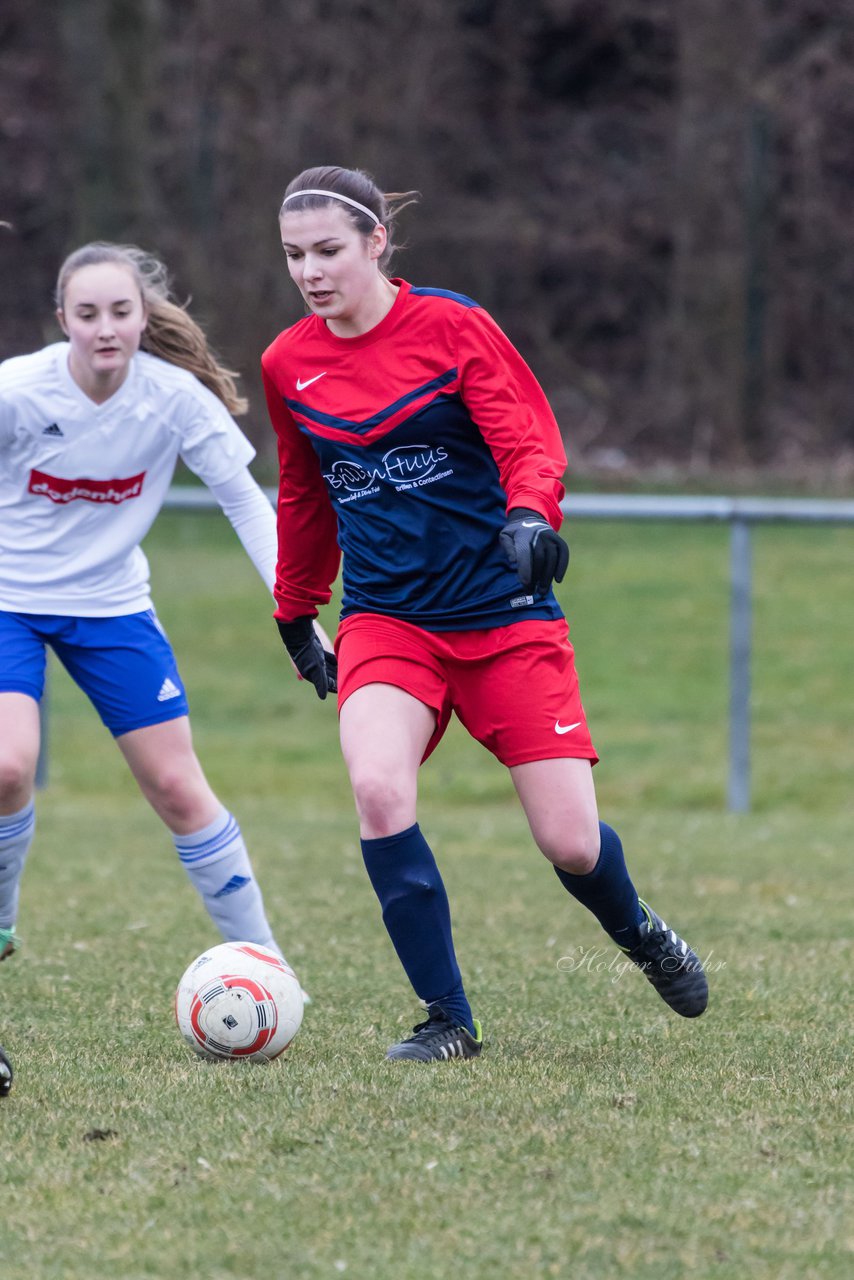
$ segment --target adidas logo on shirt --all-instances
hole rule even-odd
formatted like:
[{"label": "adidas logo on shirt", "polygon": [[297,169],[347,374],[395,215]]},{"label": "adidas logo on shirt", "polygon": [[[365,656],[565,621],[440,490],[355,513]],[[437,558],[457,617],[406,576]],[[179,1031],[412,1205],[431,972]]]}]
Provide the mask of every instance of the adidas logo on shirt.
[{"label": "adidas logo on shirt", "polygon": [[57,423],[52,423],[44,428],[41,434],[53,437],[64,437],[64,433]]},{"label": "adidas logo on shirt", "polygon": [[181,696],[181,691],[169,677],[164,680],[157,697],[158,701],[163,702]]}]

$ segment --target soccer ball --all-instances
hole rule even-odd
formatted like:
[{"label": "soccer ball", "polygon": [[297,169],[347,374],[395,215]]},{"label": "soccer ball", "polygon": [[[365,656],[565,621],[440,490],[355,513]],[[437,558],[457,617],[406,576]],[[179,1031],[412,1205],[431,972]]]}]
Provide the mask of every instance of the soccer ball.
[{"label": "soccer ball", "polygon": [[288,1048],[300,1027],[304,1008],[301,985],[295,974],[276,952],[261,945],[243,942],[228,942],[210,948],[193,961],[182,976],[175,995],[175,1016],[181,1034],[192,1049],[204,1059],[270,1061]]}]

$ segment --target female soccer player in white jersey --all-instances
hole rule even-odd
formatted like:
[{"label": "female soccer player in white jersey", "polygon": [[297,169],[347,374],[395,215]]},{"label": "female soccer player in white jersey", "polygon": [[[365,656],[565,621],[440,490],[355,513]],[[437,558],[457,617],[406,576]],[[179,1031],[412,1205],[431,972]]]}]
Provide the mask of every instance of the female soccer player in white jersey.
[{"label": "female soccer player in white jersey", "polygon": [[135,247],[93,243],[71,254],[58,273],[57,318],[68,340],[0,364],[0,960],[14,952],[20,879],[34,832],[34,777],[39,745],[39,714],[48,645],[91,700],[119,746],[143,794],[172,834],[178,856],[223,938],[276,946],[237,821],[212,792],[193,748],[185,692],[170,645],[150,601],[147,561],[139,545],[162,506],[178,456],[209,486],[271,592],[275,577],[276,535],[274,511],[246,468],[255,452],[230,415],[244,410],[231,373],[216,361],[199,326],[169,296],[165,267]]},{"label": "female soccer player in white jersey", "polygon": [[393,214],[407,197],[386,197],[362,171],[324,167],[303,172],[289,184],[280,212],[280,230],[290,272],[309,314],[275,340],[262,357],[265,385],[280,452],[279,549],[275,616],[292,659],[323,697],[327,691],[325,659],[311,627],[318,605],[327,602],[343,551],[343,617],[336,641],[341,742],[358,810],[364,860],[394,947],[429,1017],[387,1054],[394,1059],[433,1060],[478,1056],[482,1043],[455,957],[447,897],[435,860],[416,820],[417,769],[442,736],[451,712],[508,767],[534,837],[565,888],[591,911],[675,1011],[691,1018],[706,1009],[707,983],[697,957],[639,897],[628,875],[618,834],[598,819],[591,767],[596,759],[580,698],[566,622],[551,588],[567,566],[568,549],[558,533],[566,458],[554,416],[531,371],[492,319],[470,298],[387,276]]}]

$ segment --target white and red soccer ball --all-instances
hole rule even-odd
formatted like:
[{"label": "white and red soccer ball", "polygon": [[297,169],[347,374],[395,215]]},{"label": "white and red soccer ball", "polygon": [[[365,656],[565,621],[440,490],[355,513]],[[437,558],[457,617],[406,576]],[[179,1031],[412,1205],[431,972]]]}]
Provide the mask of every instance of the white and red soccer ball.
[{"label": "white and red soccer ball", "polygon": [[228,942],[210,948],[193,961],[180,980],[175,997],[175,1016],[181,1034],[192,1049],[203,1058],[218,1060],[270,1061],[288,1048],[301,1025],[304,1007],[301,985],[293,971],[274,951],[254,943]]}]

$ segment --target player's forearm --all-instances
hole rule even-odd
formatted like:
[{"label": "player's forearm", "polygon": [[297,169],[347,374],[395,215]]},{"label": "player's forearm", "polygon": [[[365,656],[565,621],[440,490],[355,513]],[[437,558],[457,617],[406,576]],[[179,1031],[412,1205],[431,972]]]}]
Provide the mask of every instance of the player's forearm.
[{"label": "player's forearm", "polygon": [[280,520],[279,554],[274,592],[276,619],[288,622],[304,616],[315,617],[319,608],[330,602],[332,585],[336,579],[340,562],[340,552],[334,539],[324,538],[320,532],[308,540],[302,537],[298,528],[290,528]]},{"label": "player's forearm", "polygon": [[539,511],[556,530],[561,524],[560,504],[565,492],[562,479],[568,464],[560,432],[547,399],[534,374],[491,317],[477,309],[469,314],[459,336],[458,359],[463,400],[497,464],[500,482],[507,496],[507,510],[520,506]]},{"label": "player's forearm", "polygon": [[243,546],[269,591],[273,593],[276,577],[277,549],[277,536],[276,519],[271,505],[266,496],[247,470],[243,470],[226,482],[209,486],[212,493],[232,525]]},{"label": "player's forearm", "polygon": [[329,500],[316,455],[294,427],[285,424],[277,431],[280,475],[277,509],[278,555],[274,595],[276,602],[275,617],[286,623],[302,616],[314,616],[318,608],[331,600],[331,587],[337,577],[341,555],[337,539],[337,520]]}]

